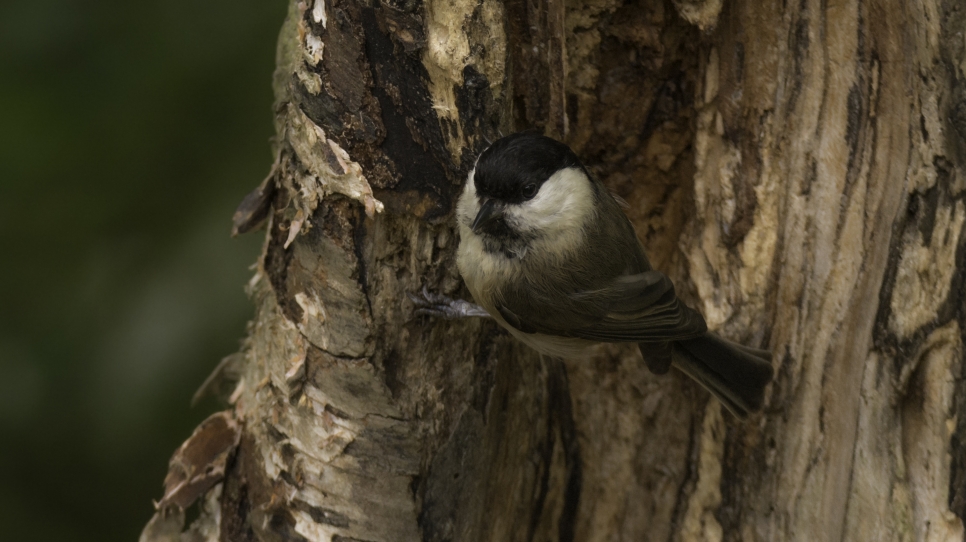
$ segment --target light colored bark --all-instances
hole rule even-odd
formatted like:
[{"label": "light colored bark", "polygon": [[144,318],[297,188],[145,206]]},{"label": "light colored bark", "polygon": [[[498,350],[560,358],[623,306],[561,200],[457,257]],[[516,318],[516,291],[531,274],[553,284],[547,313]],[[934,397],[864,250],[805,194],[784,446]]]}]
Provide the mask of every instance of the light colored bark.
[{"label": "light colored bark", "polygon": [[[250,286],[257,310],[241,360],[230,412],[241,428],[240,444],[187,532],[180,507],[165,502],[141,540],[497,541],[528,540],[897,540],[962,540],[966,500],[966,386],[963,376],[966,150],[966,9],[952,1],[829,3],[549,1],[447,0],[370,4],[294,1],[280,37],[276,79],[278,158],[261,199],[271,202],[265,252]],[[761,414],[741,424],[683,376],[651,376],[632,347],[602,346],[592,363],[540,359],[486,321],[442,322],[413,317],[406,294],[425,287],[458,297],[465,294],[452,259],[457,243],[450,212],[463,177],[487,139],[533,125],[568,142],[603,181],[630,204],[627,211],[656,266],[674,278],[680,293],[724,336],[774,351],[777,374]]]}]

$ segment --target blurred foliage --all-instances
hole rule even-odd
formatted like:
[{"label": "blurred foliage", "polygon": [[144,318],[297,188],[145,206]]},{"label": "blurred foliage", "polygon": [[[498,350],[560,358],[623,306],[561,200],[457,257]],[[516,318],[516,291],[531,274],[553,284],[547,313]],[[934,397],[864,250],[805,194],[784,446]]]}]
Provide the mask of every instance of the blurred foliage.
[{"label": "blurred foliage", "polygon": [[253,307],[242,292],[260,247],[260,233],[233,240],[228,235],[233,208],[265,175],[270,163],[271,111],[275,40],[287,6],[283,0],[149,0],[142,2],[59,0],[7,0],[0,3],[0,310],[0,519],[4,540],[83,541],[134,541],[153,510],[151,500],[159,498],[168,458],[202,418],[221,406],[214,399],[190,409],[190,396],[222,356],[237,350]]}]

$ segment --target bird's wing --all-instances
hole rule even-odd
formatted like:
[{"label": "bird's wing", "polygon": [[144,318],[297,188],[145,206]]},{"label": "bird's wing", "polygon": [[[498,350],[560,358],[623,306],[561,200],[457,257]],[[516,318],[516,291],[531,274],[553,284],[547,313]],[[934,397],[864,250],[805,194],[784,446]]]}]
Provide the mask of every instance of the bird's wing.
[{"label": "bird's wing", "polygon": [[671,281],[660,272],[651,270],[635,274],[618,276],[602,288],[568,293],[542,291],[538,288],[530,287],[505,295],[497,309],[510,326],[527,333],[540,333],[605,342],[658,342],[680,340],[700,336],[708,329],[700,314],[681,303],[676,296]]}]

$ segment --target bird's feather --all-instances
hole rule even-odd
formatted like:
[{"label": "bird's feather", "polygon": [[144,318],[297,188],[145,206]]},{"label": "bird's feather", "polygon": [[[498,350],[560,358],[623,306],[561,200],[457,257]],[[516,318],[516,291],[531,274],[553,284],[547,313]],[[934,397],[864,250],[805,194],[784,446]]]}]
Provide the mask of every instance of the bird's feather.
[{"label": "bird's feather", "polygon": [[530,285],[530,290],[506,296],[497,308],[506,321],[521,331],[609,342],[647,342],[680,340],[701,336],[707,329],[703,318],[678,300],[670,280],[659,272],[653,270],[638,274],[617,276],[603,288],[566,293],[567,311],[546,311],[545,307],[551,306],[559,308],[561,297],[549,298],[552,294]]}]

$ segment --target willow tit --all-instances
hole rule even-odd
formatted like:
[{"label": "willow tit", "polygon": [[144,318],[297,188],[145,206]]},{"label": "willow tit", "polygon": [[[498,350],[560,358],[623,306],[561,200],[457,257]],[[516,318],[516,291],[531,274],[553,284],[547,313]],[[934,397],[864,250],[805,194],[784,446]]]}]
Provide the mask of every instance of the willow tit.
[{"label": "willow tit", "polygon": [[496,141],[479,156],[457,206],[460,241],[456,261],[469,291],[486,312],[514,336],[540,353],[567,358],[579,357],[586,348],[599,342],[636,343],[650,371],[663,375],[673,365],[708,389],[733,413],[742,418],[761,407],[766,386],[772,378],[771,353],[733,343],[708,332],[703,316],[680,302],[669,279],[651,267],[634,230],[612,195],[601,183],[590,176],[573,151],[563,143],[532,133],[518,133]]}]

